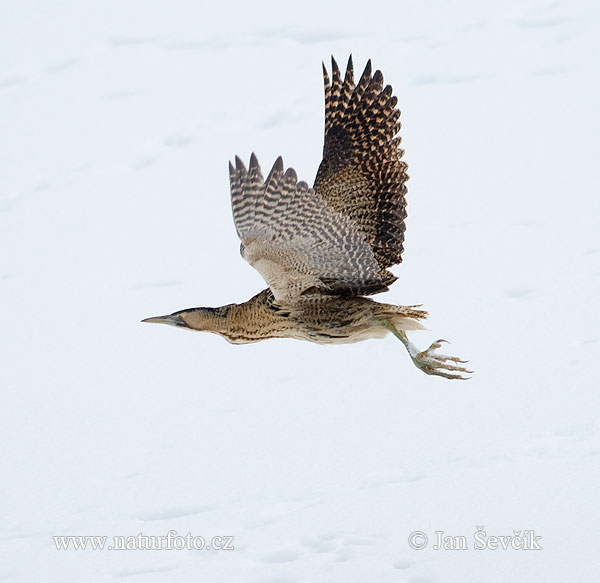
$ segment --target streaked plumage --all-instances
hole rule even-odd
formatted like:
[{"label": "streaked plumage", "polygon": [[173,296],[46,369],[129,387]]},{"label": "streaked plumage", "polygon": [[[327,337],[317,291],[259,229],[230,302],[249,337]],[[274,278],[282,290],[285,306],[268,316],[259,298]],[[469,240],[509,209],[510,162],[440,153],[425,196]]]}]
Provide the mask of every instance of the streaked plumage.
[{"label": "streaked plumage", "polygon": [[332,76],[323,68],[325,91],[325,136],[323,156],[313,188],[298,180],[294,169],[285,169],[280,156],[265,180],[254,153],[247,169],[238,156],[229,167],[233,218],[241,244],[241,255],[263,275],[269,287],[245,303],[213,308],[195,308],[144,320],[217,333],[236,345],[271,338],[291,337],[326,344],[337,344],[381,337],[390,331],[404,343],[415,364],[425,372],[451,378],[462,378],[466,370],[458,358],[436,354],[442,340],[419,353],[409,341],[404,331],[422,328],[418,320],[426,317],[427,313],[416,308],[380,304],[364,296],[386,291],[397,278],[387,269],[401,261],[405,230],[407,165],[401,160],[403,152],[399,147],[400,112],[396,109],[397,99],[379,71],[372,74],[370,60],[358,82],[354,82],[351,57],[344,78],[332,57]]}]

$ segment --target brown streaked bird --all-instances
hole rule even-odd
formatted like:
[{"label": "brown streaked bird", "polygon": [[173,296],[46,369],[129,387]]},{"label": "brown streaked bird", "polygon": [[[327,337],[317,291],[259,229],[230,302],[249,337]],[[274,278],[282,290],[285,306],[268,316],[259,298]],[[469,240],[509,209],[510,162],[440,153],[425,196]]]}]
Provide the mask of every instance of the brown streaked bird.
[{"label": "brown streaked bird", "polygon": [[407,165],[401,160],[399,111],[390,84],[384,87],[382,72],[372,73],[370,60],[357,84],[354,80],[351,56],[343,78],[333,57],[331,81],[324,65],[325,103],[325,135],[323,156],[313,188],[298,180],[294,169],[285,169],[280,156],[265,180],[255,155],[251,156],[248,170],[238,157],[229,166],[233,218],[241,244],[241,255],[263,276],[269,287],[245,303],[213,308],[192,308],[142,321],[167,324],[188,329],[213,332],[236,344],[251,343],[270,338],[294,338],[324,344],[341,344],[382,337],[390,332],[402,341],[415,365],[426,373],[452,379],[466,379],[464,361],[436,352],[444,340],[439,340],[421,352],[408,339],[405,331],[423,329],[420,321],[428,315],[416,306],[405,307],[379,303],[365,296],[385,291],[397,279],[387,268],[401,262],[405,230]]}]

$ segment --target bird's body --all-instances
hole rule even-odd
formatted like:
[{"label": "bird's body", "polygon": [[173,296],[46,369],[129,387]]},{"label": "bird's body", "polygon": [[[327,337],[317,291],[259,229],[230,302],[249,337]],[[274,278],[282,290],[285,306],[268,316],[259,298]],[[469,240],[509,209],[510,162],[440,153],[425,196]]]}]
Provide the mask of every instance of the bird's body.
[{"label": "bird's body", "polygon": [[237,156],[235,166],[230,163],[230,181],[233,216],[243,257],[262,274],[269,287],[246,302],[215,308],[194,308],[144,320],[217,333],[236,345],[271,338],[294,338],[324,344],[341,344],[382,337],[391,332],[404,343],[414,363],[425,372],[450,378],[462,378],[466,370],[459,359],[435,353],[442,340],[420,353],[408,340],[405,331],[421,329],[420,320],[428,314],[414,306],[408,307],[379,303],[365,296],[385,291],[397,279],[388,269],[401,261],[405,233],[407,165],[401,160],[399,111],[390,85],[384,87],[381,71],[372,74],[369,61],[358,83],[354,82],[351,57],[344,78],[333,58],[331,82],[324,66],[325,96],[325,140],[323,156],[313,188],[298,180],[293,168],[286,169],[279,157],[265,180],[256,157],[252,153],[248,170]]},{"label": "bird's body", "polygon": [[[413,307],[403,307],[379,303],[369,298],[359,296],[345,298],[341,302],[339,297],[316,294],[310,294],[302,297],[296,302],[286,305],[279,304],[269,289],[265,289],[249,300],[241,304],[232,304],[216,308],[199,308],[183,311],[187,329],[210,330],[234,344],[244,344],[272,338],[292,338],[324,344],[345,344],[373,338],[381,338],[389,332],[381,323],[390,320],[394,325],[403,330],[414,330],[423,328],[417,320],[426,316],[426,312]],[[177,312],[171,316],[182,314]]]}]

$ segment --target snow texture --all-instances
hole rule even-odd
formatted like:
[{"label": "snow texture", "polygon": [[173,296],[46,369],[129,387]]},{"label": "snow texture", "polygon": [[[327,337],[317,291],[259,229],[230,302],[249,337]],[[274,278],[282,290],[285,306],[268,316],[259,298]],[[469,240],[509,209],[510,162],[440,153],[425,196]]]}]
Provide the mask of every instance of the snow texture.
[{"label": "snow texture", "polygon": [[[599,340],[600,213],[599,8],[595,1],[475,1],[305,2],[302,6],[276,2],[4,2],[0,22],[0,303],[2,307],[0,391],[0,581],[282,583],[599,581],[600,433]],[[352,51],[359,73],[369,57],[393,86],[402,111],[402,134],[410,176],[405,263],[393,269],[400,279],[380,301],[423,305],[431,314],[427,330],[411,336],[423,348],[438,337],[449,339],[454,353],[470,360],[476,376],[465,384],[427,376],[413,367],[402,344],[393,337],[340,347],[324,347],[287,339],[234,347],[216,336],[142,324],[140,319],[185,308],[245,301],[265,285],[239,255],[229,202],[227,161],[254,151],[266,169],[280,153],[301,179],[312,182],[320,160],[323,128],[321,61],[334,54],[342,64]],[[52,535],[165,535],[169,530],[201,536],[234,535],[235,551],[57,551]],[[471,544],[477,524],[493,536],[531,529],[543,537],[541,551],[475,551]],[[468,537],[469,551],[433,550],[435,530]],[[431,542],[425,550],[411,550],[407,536],[416,529],[427,533]]]}]

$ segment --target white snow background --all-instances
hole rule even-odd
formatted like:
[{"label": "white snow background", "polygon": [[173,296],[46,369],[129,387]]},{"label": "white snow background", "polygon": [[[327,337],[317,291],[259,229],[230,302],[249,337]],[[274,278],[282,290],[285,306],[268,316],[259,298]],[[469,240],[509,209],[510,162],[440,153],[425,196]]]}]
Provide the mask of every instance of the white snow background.
[{"label": "white snow background", "polygon": [[[1,379],[0,580],[13,582],[228,582],[273,583],[598,581],[600,576],[599,215],[599,10],[596,1],[526,1],[260,2],[67,2],[4,2],[0,10],[0,233]],[[397,283],[379,301],[423,305],[430,313],[429,330],[411,335],[421,348],[440,336],[451,341],[450,351],[469,360],[476,373],[470,382],[453,382],[420,373],[395,337],[332,348],[285,339],[235,347],[216,336],[139,323],[142,318],[186,308],[244,301],[265,287],[261,277],[241,259],[230,210],[227,161],[255,151],[266,172],[278,155],[311,184],[321,157],[324,118],[321,62],[333,54],[343,66],[351,52],[359,75],[369,57],[398,95],[410,181],[406,248]],[[234,535],[235,551],[57,551],[52,535],[165,535],[169,530],[201,536]],[[541,551],[473,550],[475,525],[484,525],[489,537],[532,529],[543,538]],[[433,550],[436,529],[468,537],[469,551]],[[411,550],[406,539],[416,529],[427,533],[431,542],[425,550]]]}]

